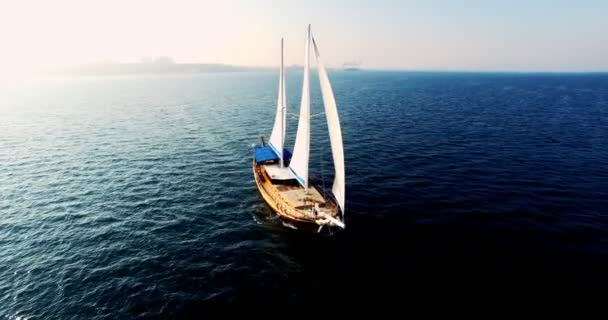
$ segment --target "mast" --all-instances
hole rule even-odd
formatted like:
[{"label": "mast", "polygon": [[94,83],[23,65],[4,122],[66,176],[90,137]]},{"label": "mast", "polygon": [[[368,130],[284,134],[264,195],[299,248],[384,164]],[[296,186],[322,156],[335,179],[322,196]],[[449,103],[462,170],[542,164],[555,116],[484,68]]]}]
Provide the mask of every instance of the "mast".
[{"label": "mast", "polygon": [[[282,117],[281,126],[281,142],[282,140],[281,146],[284,147],[285,131],[285,122],[286,118],[285,107],[285,87],[284,64],[283,56],[284,46],[284,41],[281,37],[281,54],[280,77],[280,91],[279,95],[281,110]],[[280,167],[282,168],[284,167],[284,163],[283,150],[280,150]]]},{"label": "mast", "polygon": [[303,80],[299,119],[297,132],[292,159],[290,163],[289,168],[292,173],[301,185],[308,191],[308,174],[310,138],[310,99],[309,76],[310,34],[310,24],[307,29],[305,49],[305,64],[303,74]]},{"label": "mast", "polygon": [[277,101],[277,105],[275,117],[275,121],[269,141],[270,146],[279,158],[280,167],[284,167],[284,153],[283,155],[284,148],[286,120],[285,78],[283,60],[283,38],[281,38],[281,63],[279,73],[279,87]]}]

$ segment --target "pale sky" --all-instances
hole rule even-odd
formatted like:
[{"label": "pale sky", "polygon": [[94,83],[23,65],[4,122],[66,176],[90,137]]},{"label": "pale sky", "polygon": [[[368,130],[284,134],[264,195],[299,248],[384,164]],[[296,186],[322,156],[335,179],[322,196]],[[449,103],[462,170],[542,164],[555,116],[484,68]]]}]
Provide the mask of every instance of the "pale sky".
[{"label": "pale sky", "polygon": [[326,65],[337,67],[348,61],[361,60],[363,68],[386,69],[569,71],[608,71],[608,1],[516,0],[507,1],[483,0],[442,1],[436,0],[355,0],[325,1],[319,0],[285,1],[255,0],[199,1],[109,0],[97,1],[45,0],[0,0],[0,67],[5,71],[35,65],[77,64],[110,60],[121,62],[137,62],[146,57],[169,56],[179,63],[220,63],[254,66],[274,66],[278,65],[280,37],[285,37],[286,64],[302,64],[306,25],[310,23]]}]

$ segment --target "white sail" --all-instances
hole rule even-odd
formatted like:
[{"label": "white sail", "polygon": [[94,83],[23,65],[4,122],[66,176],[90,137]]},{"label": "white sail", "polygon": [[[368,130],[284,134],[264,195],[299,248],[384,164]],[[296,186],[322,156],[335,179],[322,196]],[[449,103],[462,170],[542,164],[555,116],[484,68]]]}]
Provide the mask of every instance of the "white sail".
[{"label": "white sail", "polygon": [[283,167],[284,160],[283,155],[286,126],[286,113],[285,80],[283,62],[283,39],[281,39],[281,62],[279,74],[279,88],[277,100],[277,108],[276,110],[274,126],[270,137],[269,144],[280,158],[280,167]]},{"label": "white sail", "polygon": [[314,38],[312,38],[313,45],[317,62],[320,83],[325,110],[330,138],[332,152],[335,170],[335,176],[332,188],[333,193],[344,215],[345,193],[345,170],[343,144],[340,123],[335,100],[332,88],[325,68],[320,58],[319,51]]},{"label": "white sail", "polygon": [[308,185],[309,150],[310,138],[310,103],[309,80],[309,66],[310,32],[310,25],[308,28],[305,49],[305,64],[304,68],[302,92],[300,111],[297,133],[292,157],[289,168],[299,182],[303,186],[307,189]]}]

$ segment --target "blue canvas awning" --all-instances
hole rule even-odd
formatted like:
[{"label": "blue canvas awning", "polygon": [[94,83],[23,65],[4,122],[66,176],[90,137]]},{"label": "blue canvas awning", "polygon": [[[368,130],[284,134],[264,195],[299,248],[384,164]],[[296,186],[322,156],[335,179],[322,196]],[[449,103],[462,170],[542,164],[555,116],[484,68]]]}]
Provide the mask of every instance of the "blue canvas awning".
[{"label": "blue canvas awning", "polygon": [[[257,164],[262,163],[268,161],[279,160],[279,157],[270,146],[266,145],[267,146],[256,146],[254,150],[255,160]],[[284,148],[284,160],[287,160],[291,159],[291,153],[288,149]]]}]

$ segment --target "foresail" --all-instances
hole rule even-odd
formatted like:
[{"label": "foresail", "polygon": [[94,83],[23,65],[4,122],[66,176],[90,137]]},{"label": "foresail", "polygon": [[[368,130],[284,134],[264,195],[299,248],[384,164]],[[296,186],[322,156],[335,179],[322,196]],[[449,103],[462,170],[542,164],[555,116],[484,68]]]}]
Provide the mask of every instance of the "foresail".
[{"label": "foresail", "polygon": [[309,74],[310,28],[309,26],[307,34],[305,49],[305,62],[303,78],[302,95],[301,100],[299,121],[293,153],[290,163],[289,168],[301,185],[308,189],[309,146],[310,142],[310,109]]},{"label": "foresail", "polygon": [[344,215],[345,207],[345,171],[343,145],[340,123],[335,100],[332,88],[325,68],[320,58],[319,51],[313,37],[312,40],[317,62],[320,83],[325,110],[330,138],[332,152],[335,170],[335,176],[332,191]]},{"label": "foresail", "polygon": [[285,88],[285,80],[283,62],[283,39],[281,39],[281,63],[279,73],[279,87],[277,99],[277,109],[276,109],[274,126],[270,138],[269,143],[270,145],[280,158],[280,166],[283,167],[283,154],[286,125],[286,111]]}]

